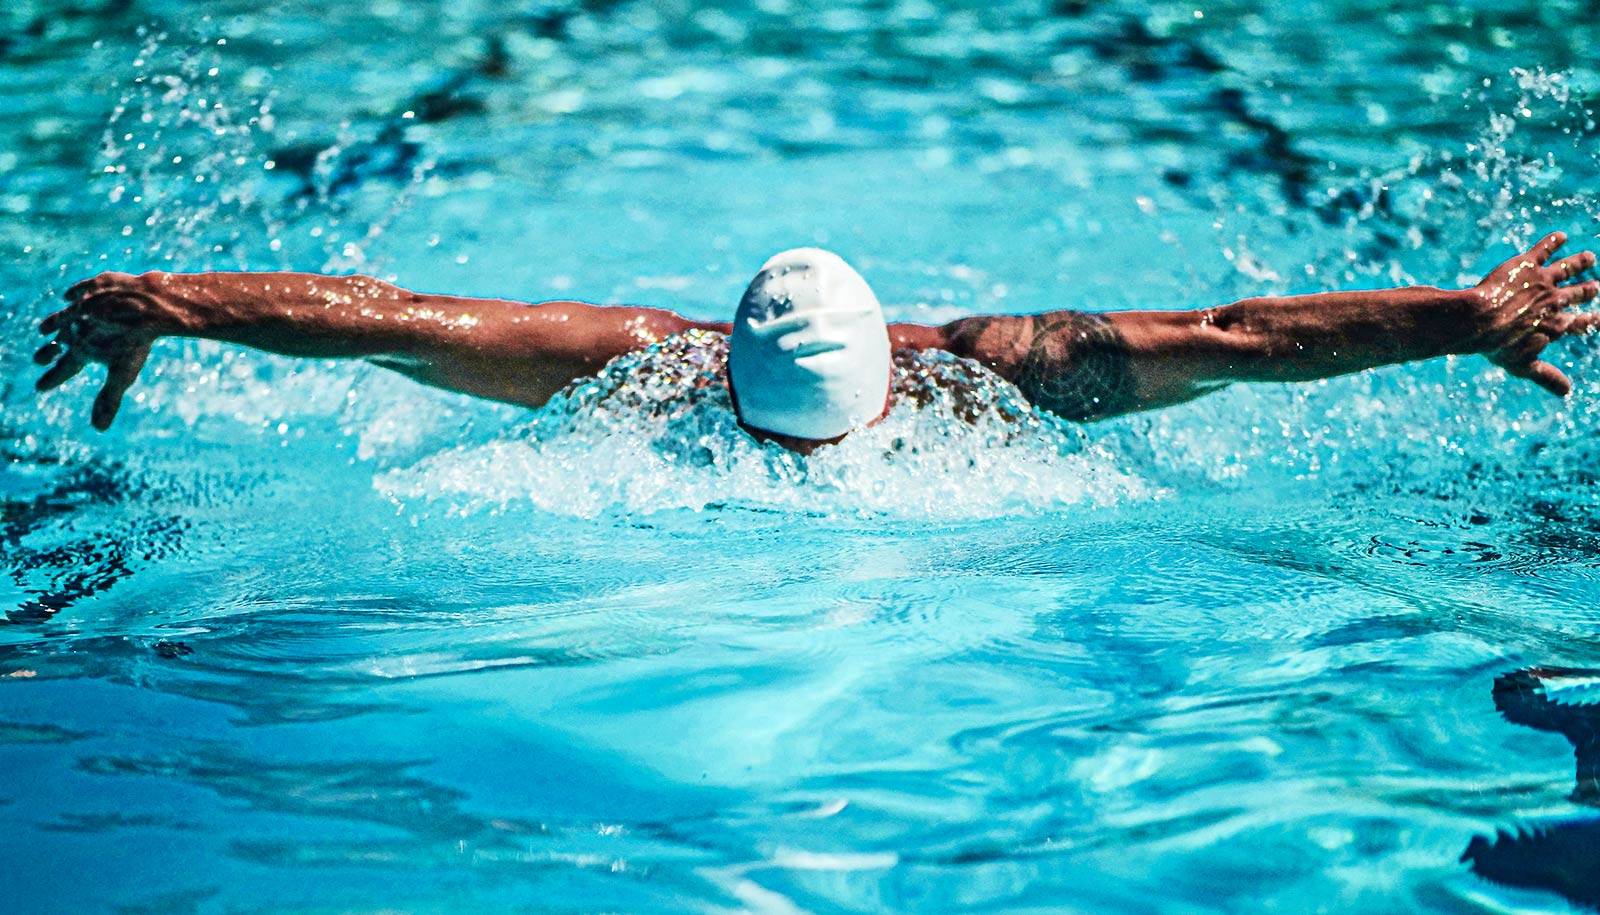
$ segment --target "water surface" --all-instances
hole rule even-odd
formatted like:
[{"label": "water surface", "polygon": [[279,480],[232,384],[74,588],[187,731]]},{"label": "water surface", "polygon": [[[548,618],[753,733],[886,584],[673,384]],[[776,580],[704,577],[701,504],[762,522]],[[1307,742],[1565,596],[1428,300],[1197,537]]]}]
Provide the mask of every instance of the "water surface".
[{"label": "water surface", "polygon": [[204,343],[166,341],[110,434],[88,429],[92,377],[41,400],[31,393],[33,325],[70,282],[101,269],[286,269],[372,273],[427,292],[648,303],[725,319],[749,275],[776,249],[815,243],[839,250],[870,278],[894,320],[940,321],[975,311],[1196,307],[1267,293],[1466,281],[1552,227],[1593,245],[1600,169],[1584,5],[1441,4],[1377,13],[1359,4],[877,3],[567,4],[37,2],[0,9],[0,398],[0,564],[6,585],[0,643],[0,803],[12,837],[0,893],[31,911],[1239,911],[1497,911],[1578,905],[1583,898],[1485,880],[1458,859],[1476,836],[1580,820],[1567,741],[1505,721],[1490,694],[1496,677],[1527,665],[1600,666],[1594,431],[1600,364],[1581,340],[1553,351],[1578,388],[1561,403],[1471,357],[1299,386],[1238,387],[1177,409],[1082,427],[1039,421],[1019,437],[963,425],[945,411],[904,412],[834,452],[797,465],[740,441],[717,402],[663,420],[642,409],[588,410],[584,390],[539,414],[475,402],[356,364],[302,364]]}]

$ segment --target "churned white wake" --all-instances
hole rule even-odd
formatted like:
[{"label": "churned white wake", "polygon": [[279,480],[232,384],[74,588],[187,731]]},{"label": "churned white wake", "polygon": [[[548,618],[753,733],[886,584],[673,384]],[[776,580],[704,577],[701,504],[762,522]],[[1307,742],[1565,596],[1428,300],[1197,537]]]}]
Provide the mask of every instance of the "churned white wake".
[{"label": "churned white wake", "polygon": [[595,378],[580,383],[550,403],[532,425],[508,437],[449,450],[375,477],[377,489],[406,509],[473,512],[521,504],[577,516],[730,506],[830,514],[881,513],[954,520],[1148,497],[1156,490],[1120,467],[1115,454],[1091,444],[1078,428],[1036,413],[1008,383],[973,363],[933,353],[902,354],[896,365],[896,406],[884,420],[806,458],[756,441],[738,427],[725,382],[726,340],[717,334],[690,333],[615,360]]}]

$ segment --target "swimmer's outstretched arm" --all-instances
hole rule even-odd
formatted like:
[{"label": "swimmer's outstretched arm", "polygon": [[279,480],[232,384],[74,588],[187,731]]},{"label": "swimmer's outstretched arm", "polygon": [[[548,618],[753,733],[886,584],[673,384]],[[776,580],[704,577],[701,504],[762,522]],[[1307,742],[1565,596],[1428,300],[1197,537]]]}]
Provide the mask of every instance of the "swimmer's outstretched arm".
[{"label": "swimmer's outstretched arm", "polygon": [[1560,337],[1593,331],[1600,323],[1600,315],[1568,310],[1600,295],[1600,281],[1564,285],[1596,262],[1589,251],[1548,262],[1567,237],[1558,231],[1497,268],[1470,290],[1423,287],[1250,299],[1202,311],[1086,313],[1057,312],[1033,316],[976,316],[935,328],[896,324],[890,332],[903,345],[940,348],[980,361],[1015,384],[1037,406],[1074,420],[1096,419],[1185,401],[1238,381],[1308,381],[1386,365],[1450,355],[1483,354],[1515,376],[1531,380],[1557,396],[1566,396],[1572,384],[1558,368],[1538,358],[1545,347]]},{"label": "swimmer's outstretched arm", "polygon": [[112,423],[124,393],[134,383],[156,340],[169,335],[213,339],[296,357],[363,358],[428,384],[495,400],[538,407],[573,380],[592,374],[616,356],[691,328],[727,330],[727,325],[692,321],[662,309],[557,302],[532,305],[508,301],[419,294],[370,277],[279,273],[142,274],[105,273],[71,287],[66,295],[68,306],[42,320],[39,331],[54,338],[35,354],[36,363],[51,366],[36,383],[41,392],[61,385],[93,361],[107,365],[107,378],[92,407],[92,423],[102,431]]}]

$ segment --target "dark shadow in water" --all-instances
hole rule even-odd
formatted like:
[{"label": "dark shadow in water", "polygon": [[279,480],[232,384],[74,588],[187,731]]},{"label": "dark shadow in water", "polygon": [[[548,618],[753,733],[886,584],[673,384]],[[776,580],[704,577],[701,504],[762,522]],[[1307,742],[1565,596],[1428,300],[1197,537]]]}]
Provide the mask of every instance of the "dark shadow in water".
[{"label": "dark shadow in water", "polygon": [[[50,542],[52,528],[72,528],[74,518],[96,507],[126,503],[144,492],[118,465],[90,465],[75,468],[44,492],[25,499],[0,500],[0,568],[31,596],[5,612],[0,624],[41,624],[80,600],[106,590],[132,574],[137,566],[173,554],[180,546],[187,524],[178,517],[145,517],[114,524],[110,528]],[[35,547],[23,542],[36,535],[46,542]]]},{"label": "dark shadow in water", "polygon": [[[1555,891],[1576,905],[1600,912],[1600,818],[1569,820],[1513,832],[1501,830],[1493,837],[1475,836],[1462,857],[1479,876],[1507,886]],[[1576,759],[1576,783],[1571,799],[1577,803],[1600,809],[1600,669],[1556,668],[1529,668],[1497,677],[1493,690],[1495,705],[1509,722],[1564,735],[1574,747]]]},{"label": "dark shadow in water", "polygon": [[[280,172],[297,176],[303,182],[295,198],[306,204],[315,199],[337,198],[375,179],[405,185],[415,181],[423,160],[423,144],[411,138],[410,127],[417,124],[432,124],[488,111],[485,101],[471,89],[477,77],[503,75],[506,66],[502,41],[490,40],[488,51],[472,68],[450,72],[432,85],[401,101],[389,114],[380,119],[381,126],[371,139],[355,141],[342,148],[333,142],[321,141],[276,148],[270,155]],[[434,163],[427,170],[438,176],[456,173],[447,163]]]},{"label": "dark shadow in water", "polygon": [[[1219,127],[1213,137],[1228,134],[1220,125],[1236,128],[1231,134],[1247,139],[1231,144],[1226,155],[1226,168],[1276,180],[1285,199],[1296,208],[1310,207],[1316,171],[1323,161],[1298,149],[1295,136],[1269,116],[1253,108],[1246,93],[1234,86],[1215,86],[1218,76],[1230,72],[1231,66],[1198,41],[1181,33],[1159,34],[1151,31],[1142,12],[1136,15],[1124,15],[1104,27],[1060,42],[1065,48],[1081,42],[1102,65],[1121,67],[1132,82],[1146,85],[1209,86],[1202,97],[1193,100],[1193,111],[1204,112],[1208,122]],[[1188,171],[1168,169],[1162,175],[1167,184],[1180,190],[1189,188],[1195,177]],[[1094,9],[1091,4],[1057,3],[1055,13],[1076,18]],[[1322,216],[1330,225],[1342,221],[1341,216]]]},{"label": "dark shadow in water", "polygon": [[[540,883],[556,870],[603,886],[661,880],[699,885],[693,873],[672,874],[673,866],[688,861],[746,860],[754,853],[739,835],[719,826],[723,813],[740,800],[719,790],[659,784],[643,776],[631,763],[529,737],[520,742],[526,755],[482,758],[481,763],[521,786],[507,797],[476,796],[421,772],[427,761],[389,758],[297,759],[243,752],[220,744],[194,744],[156,754],[88,756],[78,760],[78,770],[92,775],[162,781],[203,788],[238,805],[239,821],[229,827],[231,857],[267,868],[356,867],[431,877],[458,869],[466,856],[475,874]],[[86,835],[114,833],[132,827],[214,831],[218,827],[203,814],[193,822],[161,812],[63,813],[40,827],[52,833]],[[287,836],[249,818],[256,813],[318,824]],[[623,824],[627,838],[595,844],[596,821]],[[659,859],[666,871],[646,866],[612,870],[610,861],[624,858],[647,865]]]}]

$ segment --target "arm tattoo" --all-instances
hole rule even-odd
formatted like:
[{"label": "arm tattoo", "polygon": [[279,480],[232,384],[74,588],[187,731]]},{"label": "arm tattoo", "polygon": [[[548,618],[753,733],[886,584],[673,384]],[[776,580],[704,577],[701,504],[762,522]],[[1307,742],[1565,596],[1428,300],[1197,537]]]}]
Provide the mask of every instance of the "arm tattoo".
[{"label": "arm tattoo", "polygon": [[1065,311],[1036,316],[970,318],[957,323],[951,332],[952,351],[981,361],[1017,386],[1034,406],[1072,421],[1088,421],[1127,412],[1139,408],[1131,357],[1120,335],[1107,319],[1099,315]]},{"label": "arm tattoo", "polygon": [[1105,317],[1090,314],[1063,312],[1034,318],[1031,348],[1019,367],[1015,385],[1037,406],[1071,420],[1088,420],[1128,411],[1136,402],[1131,359],[1119,334]]}]

